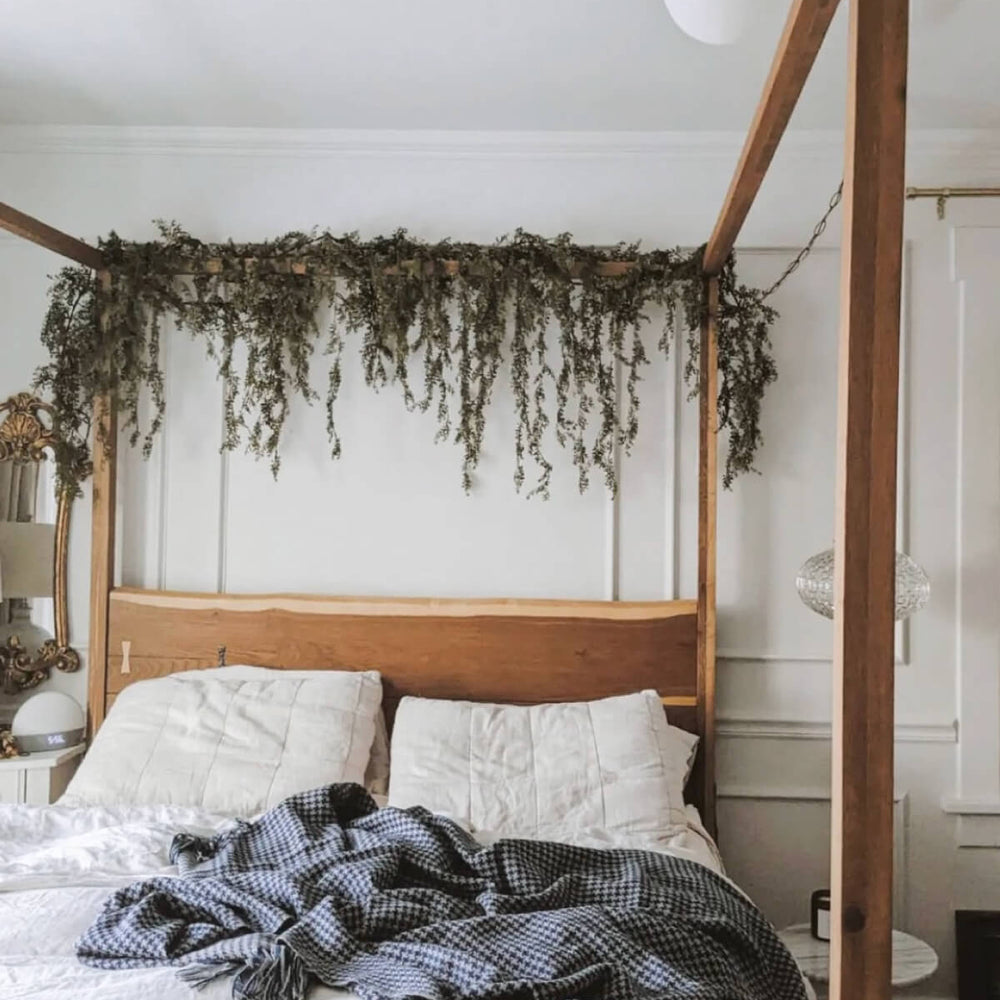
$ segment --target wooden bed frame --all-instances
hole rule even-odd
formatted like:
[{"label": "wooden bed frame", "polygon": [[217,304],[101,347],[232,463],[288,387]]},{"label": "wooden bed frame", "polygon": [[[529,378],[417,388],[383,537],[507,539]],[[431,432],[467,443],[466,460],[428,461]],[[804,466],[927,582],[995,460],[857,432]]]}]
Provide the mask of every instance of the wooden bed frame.
[{"label": "wooden bed frame", "polygon": [[[634,605],[510,604],[465,602],[415,602],[387,615],[370,601],[336,608],[326,601],[318,619],[268,600],[252,618],[236,607],[247,598],[143,594],[113,589],[116,465],[95,436],[91,590],[90,715],[95,725],[121,684],[147,672],[216,662],[216,643],[261,663],[269,650],[253,621],[287,621],[329,637],[298,650],[300,666],[321,653],[344,665],[355,656],[373,665],[402,641],[423,643],[423,674],[395,659],[386,673],[393,694],[422,690],[525,700],[589,697],[649,685],[677,698],[696,698],[694,728],[704,737],[700,802],[709,819],[714,818],[716,432],[718,275],[742,228],[831,23],[839,0],[794,0],[744,148],[703,260],[708,317],[702,329],[699,471],[699,581],[696,607],[683,602],[660,605],[650,618],[620,617]],[[890,995],[892,911],[895,494],[909,0],[850,0],[848,85],[844,183],[838,416],[831,868],[831,1000],[884,1000]],[[101,251],[0,203],[0,226],[94,269],[104,290],[111,282]],[[511,638],[535,666],[516,673],[494,644]],[[116,416],[112,399],[97,399],[94,424],[115,440]],[[490,669],[471,668],[467,655],[483,657],[490,649]],[[367,630],[378,632],[380,646],[365,647]],[[441,635],[428,633],[427,617],[435,618]],[[615,674],[614,663],[627,665],[633,676]],[[690,646],[692,627],[696,637],[693,663]]]}]

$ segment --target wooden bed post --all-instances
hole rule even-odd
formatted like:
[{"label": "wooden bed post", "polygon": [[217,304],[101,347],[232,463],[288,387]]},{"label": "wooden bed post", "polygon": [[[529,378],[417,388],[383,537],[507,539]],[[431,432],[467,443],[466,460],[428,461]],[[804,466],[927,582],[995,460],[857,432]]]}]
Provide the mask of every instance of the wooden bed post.
[{"label": "wooden bed post", "polygon": [[702,269],[708,277],[709,319],[703,328],[701,342],[699,502],[699,628],[698,637],[699,727],[704,736],[700,765],[707,824],[712,834],[716,834],[714,773],[715,765],[716,572],[717,405],[717,354],[715,314],[718,303],[718,276],[732,250],[791,117],[838,6],[838,0],[793,0],[739,161],[704,254]]},{"label": "wooden bed post", "polygon": [[[108,647],[108,618],[110,593],[114,585],[117,468],[115,447],[117,432],[116,403],[111,395],[95,399],[93,424],[92,535],[91,568],[90,630],[88,656],[88,730],[91,737],[103,721],[105,712]],[[101,300],[102,295],[110,290],[111,276],[107,270],[99,270],[98,275],[98,322],[103,326],[107,321],[107,312]]]},{"label": "wooden bed post", "polygon": [[701,735],[701,767],[703,819],[713,838],[717,830],[715,779],[716,567],[717,485],[717,407],[718,385],[716,317],[719,301],[719,285],[717,276],[706,280],[706,314],[701,331],[699,393],[699,475],[697,680],[698,684],[698,728]]},{"label": "wooden bed post", "polygon": [[894,764],[894,612],[897,422],[905,141],[905,93],[907,69],[908,0],[850,0],[850,18],[838,407],[838,460],[836,530],[831,877],[832,895],[830,1000],[884,1000],[890,995],[891,961]]}]

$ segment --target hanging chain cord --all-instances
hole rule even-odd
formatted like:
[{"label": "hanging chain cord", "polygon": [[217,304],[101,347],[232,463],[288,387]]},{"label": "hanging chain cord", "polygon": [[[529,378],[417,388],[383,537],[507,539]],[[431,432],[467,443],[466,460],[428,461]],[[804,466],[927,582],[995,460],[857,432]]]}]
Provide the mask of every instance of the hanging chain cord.
[{"label": "hanging chain cord", "polygon": [[763,294],[763,299],[770,297],[800,265],[812,251],[814,245],[826,230],[828,222],[832,214],[841,202],[844,184],[842,180],[840,184],[830,200],[828,208],[815,227],[812,235],[808,242],[792,260],[780,276]]}]

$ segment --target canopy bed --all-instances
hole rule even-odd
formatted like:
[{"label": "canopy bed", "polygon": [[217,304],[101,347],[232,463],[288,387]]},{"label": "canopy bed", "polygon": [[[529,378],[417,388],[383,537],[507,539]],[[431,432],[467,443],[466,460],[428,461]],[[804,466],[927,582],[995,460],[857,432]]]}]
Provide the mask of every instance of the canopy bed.
[{"label": "canopy bed", "polygon": [[[383,671],[389,704],[407,695],[528,703],[604,697],[648,686],[660,692],[672,718],[702,738],[692,795],[710,832],[715,828],[714,755],[716,612],[715,575],[720,275],[733,248],[838,6],[836,0],[794,0],[732,183],[702,258],[705,306],[699,355],[699,561],[697,598],[660,604],[400,601],[182,594],[127,590],[115,586],[116,399],[105,395],[94,400],[92,556],[89,661],[89,722],[96,731],[113,701],[135,680],[238,661],[291,668],[322,662],[356,669],[375,666]],[[893,760],[893,606],[897,403],[908,14],[907,0],[851,0],[843,235],[838,424],[833,752],[832,927],[830,997],[874,1000],[890,993]],[[98,322],[105,325],[112,278],[103,252],[1,204],[0,225],[93,269],[97,275]],[[623,275],[629,263],[616,260],[605,271]]]}]

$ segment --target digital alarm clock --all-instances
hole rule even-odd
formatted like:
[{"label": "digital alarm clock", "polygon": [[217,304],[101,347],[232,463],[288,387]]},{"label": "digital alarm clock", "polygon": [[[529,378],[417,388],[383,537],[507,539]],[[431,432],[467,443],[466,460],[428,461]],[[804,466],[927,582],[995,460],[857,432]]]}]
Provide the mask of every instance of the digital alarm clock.
[{"label": "digital alarm clock", "polygon": [[85,726],[84,714],[80,706],[68,695],[54,691],[45,691],[37,694],[27,700],[16,713],[11,725],[11,731],[20,752],[24,754],[63,749],[83,742]]}]

